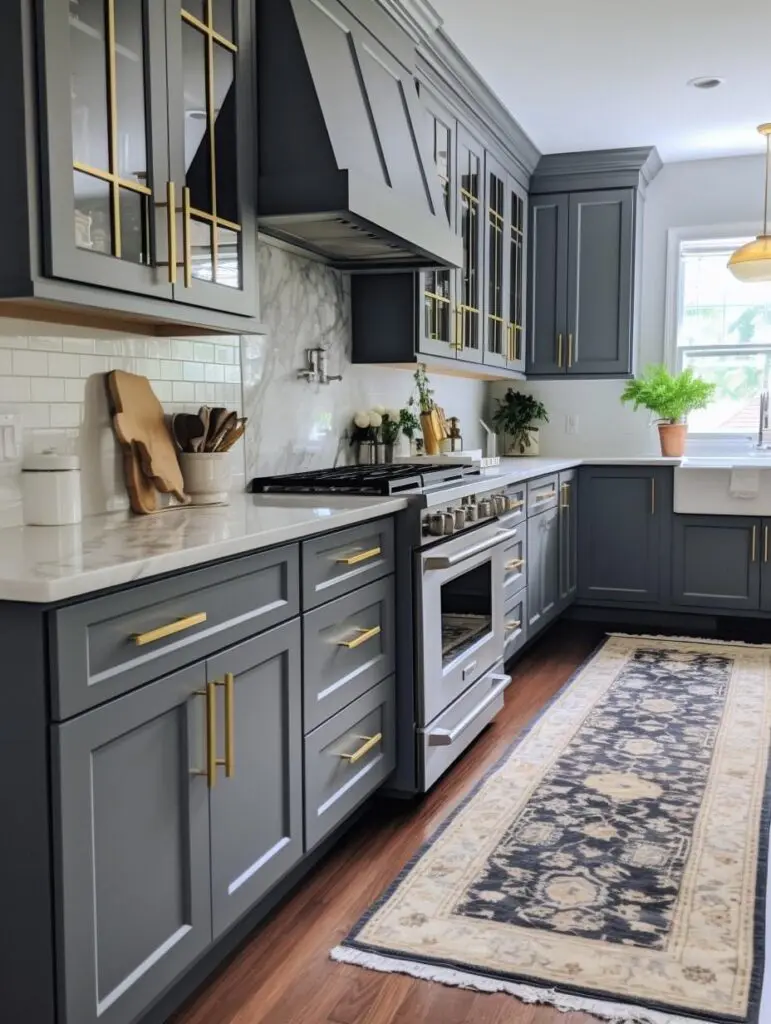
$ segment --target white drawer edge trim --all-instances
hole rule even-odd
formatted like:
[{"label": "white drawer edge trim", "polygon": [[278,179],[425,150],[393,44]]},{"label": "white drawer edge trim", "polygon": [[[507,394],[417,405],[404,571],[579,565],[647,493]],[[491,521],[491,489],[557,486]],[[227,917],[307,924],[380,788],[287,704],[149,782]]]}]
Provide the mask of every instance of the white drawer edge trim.
[{"label": "white drawer edge trim", "polygon": [[371,771],[382,759],[384,755],[380,755],[364,766],[350,779],[333,794],[329,799],[319,806],[316,813],[319,818],[325,813],[346,793]]}]

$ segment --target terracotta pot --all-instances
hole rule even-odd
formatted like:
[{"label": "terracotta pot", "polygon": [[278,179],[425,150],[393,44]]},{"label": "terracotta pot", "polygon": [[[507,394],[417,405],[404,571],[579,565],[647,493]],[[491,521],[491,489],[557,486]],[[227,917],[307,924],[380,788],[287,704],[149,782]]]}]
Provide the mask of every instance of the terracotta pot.
[{"label": "terracotta pot", "polygon": [[666,457],[675,457],[680,458],[684,456],[688,429],[687,424],[683,423],[674,424],[670,423],[658,423],[658,429],[660,438],[661,454]]},{"label": "terracotta pot", "polygon": [[435,455],[440,453],[440,442],[444,436],[438,414],[434,408],[429,413],[421,413],[420,418],[424,442],[425,453],[428,455]]}]

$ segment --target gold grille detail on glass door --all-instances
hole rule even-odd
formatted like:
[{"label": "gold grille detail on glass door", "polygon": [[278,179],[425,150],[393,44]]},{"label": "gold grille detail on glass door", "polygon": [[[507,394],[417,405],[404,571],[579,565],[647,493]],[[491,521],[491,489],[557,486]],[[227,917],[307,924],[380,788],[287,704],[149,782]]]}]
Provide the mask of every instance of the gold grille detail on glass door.
[{"label": "gold grille detail on glass door", "polygon": [[[452,345],[451,300],[451,270],[435,270],[426,272],[424,276],[424,331],[427,338]],[[451,130],[437,118],[433,119],[433,154],[449,224],[450,220],[451,187],[450,174]]]},{"label": "gold grille detail on glass door", "polygon": [[459,146],[460,189],[463,251],[463,265],[461,279],[461,301],[457,307],[459,326],[455,347],[460,351],[466,348],[479,349],[479,321],[480,315],[478,261],[479,217],[481,176],[479,157],[465,146]]},{"label": "gold grille detail on glass door", "polygon": [[488,253],[489,264],[488,273],[488,350],[499,355],[504,355],[503,339],[506,322],[504,317],[503,298],[504,270],[505,192],[504,183],[495,173],[490,173],[488,184],[489,192],[488,215],[489,246]]},{"label": "gold grille detail on glass door", "polygon": [[524,224],[525,207],[523,198],[512,189],[511,200],[510,250],[509,311],[508,337],[509,341],[508,359],[513,362],[522,359],[523,309]]},{"label": "gold grille detail on glass door", "polygon": [[[232,77],[218,108],[215,93],[216,80],[215,65],[229,55],[230,61],[238,51],[238,45],[217,28],[213,0],[197,0],[195,6],[201,8],[201,17],[186,8],[180,9],[183,22],[203,38],[204,48],[205,111],[185,111],[186,117],[205,118],[206,128],[203,139],[208,143],[208,179],[198,198],[207,199],[210,209],[204,209],[202,203],[190,202],[184,211],[186,244],[185,265],[186,287],[191,285],[193,276],[219,284],[239,287],[226,266],[220,266],[221,232],[238,235],[242,230],[242,224],[222,215],[218,193],[218,174],[217,151],[217,119],[229,89],[235,89],[235,69],[232,67]],[[211,269],[205,268],[192,259],[190,251],[192,235],[190,220],[208,228],[209,246],[211,257]],[[239,248],[235,238],[230,245]],[[232,30],[232,11],[228,22]],[[208,190],[208,197],[203,195]]]}]

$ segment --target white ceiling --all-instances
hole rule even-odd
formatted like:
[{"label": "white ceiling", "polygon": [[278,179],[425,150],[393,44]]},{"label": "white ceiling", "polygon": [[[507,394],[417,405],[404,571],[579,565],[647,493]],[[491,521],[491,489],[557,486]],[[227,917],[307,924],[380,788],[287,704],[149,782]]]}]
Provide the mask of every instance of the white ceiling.
[{"label": "white ceiling", "polygon": [[[754,128],[763,121],[771,121],[771,0],[493,0],[431,0],[448,34],[509,109],[539,149],[545,153],[655,144],[665,162],[762,152],[764,144]],[[697,76],[723,76],[725,83],[712,91],[686,87],[686,81]]]}]

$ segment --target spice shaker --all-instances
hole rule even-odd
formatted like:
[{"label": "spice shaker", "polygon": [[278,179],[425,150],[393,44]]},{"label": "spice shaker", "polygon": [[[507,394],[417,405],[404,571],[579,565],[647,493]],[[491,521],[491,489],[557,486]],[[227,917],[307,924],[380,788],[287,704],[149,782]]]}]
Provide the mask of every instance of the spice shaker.
[{"label": "spice shaker", "polygon": [[76,524],[81,521],[80,461],[77,456],[60,454],[52,450],[28,456],[22,463],[22,499],[24,522],[28,525],[55,526]]}]

